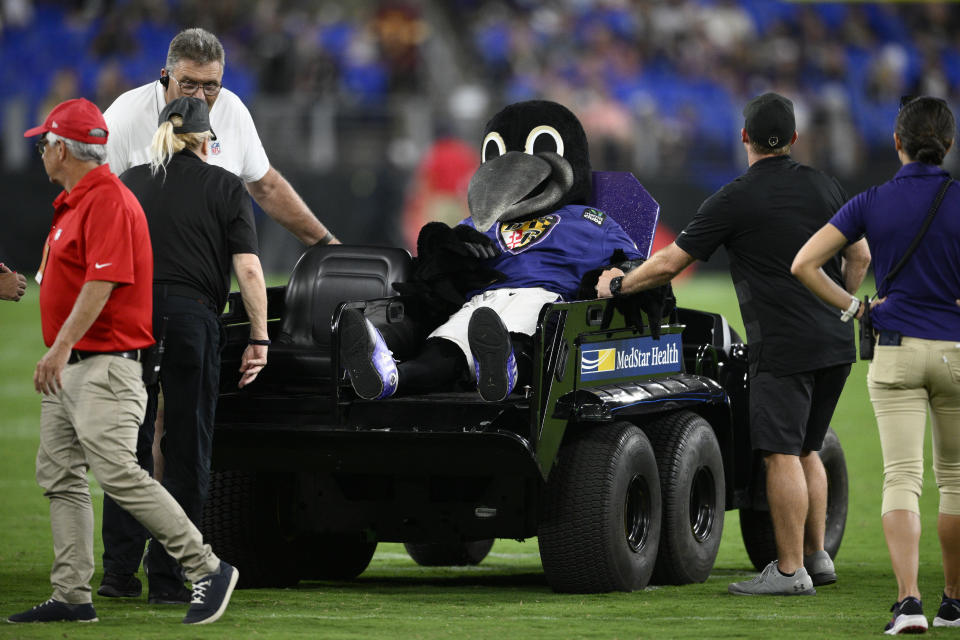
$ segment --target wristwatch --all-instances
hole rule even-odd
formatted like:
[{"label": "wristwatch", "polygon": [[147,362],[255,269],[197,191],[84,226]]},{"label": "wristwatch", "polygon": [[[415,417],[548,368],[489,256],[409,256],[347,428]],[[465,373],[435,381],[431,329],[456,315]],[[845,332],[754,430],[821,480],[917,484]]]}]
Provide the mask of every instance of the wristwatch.
[{"label": "wristwatch", "polygon": [[621,293],[622,283],[624,276],[618,276],[613,278],[612,278],[609,284],[609,287],[612,297],[618,297]]}]

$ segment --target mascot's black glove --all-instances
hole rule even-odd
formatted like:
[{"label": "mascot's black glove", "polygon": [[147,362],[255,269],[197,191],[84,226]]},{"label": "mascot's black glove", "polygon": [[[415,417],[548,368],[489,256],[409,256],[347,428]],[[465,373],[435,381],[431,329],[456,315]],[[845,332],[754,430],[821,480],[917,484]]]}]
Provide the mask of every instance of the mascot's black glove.
[{"label": "mascot's black glove", "polygon": [[[661,320],[675,309],[676,303],[671,284],[667,284],[633,294],[617,296],[612,299],[613,304],[608,305],[602,323],[603,328],[608,327],[612,319],[612,312],[615,307],[624,317],[628,326],[632,326],[642,332],[644,328],[643,314],[645,314],[653,337],[659,337]],[[626,273],[643,263],[644,259],[627,260],[624,251],[618,248],[610,258],[609,265],[586,273],[582,279],[578,293],[579,299],[591,299],[596,297],[596,287],[600,273],[615,266]]]},{"label": "mascot's black glove", "polygon": [[493,240],[483,233],[473,228],[466,225],[461,224],[453,227],[454,236],[460,241],[460,245],[454,244],[449,247],[449,250],[464,256],[476,258],[482,260],[493,258],[498,256],[501,252]]},{"label": "mascot's black glove", "polygon": [[485,265],[486,258],[481,256],[494,257],[500,253],[493,241],[475,229],[462,225],[452,228],[442,222],[431,222],[424,226],[419,233],[417,245],[417,255],[414,259],[412,275],[408,281],[393,283],[394,290],[413,299],[412,315],[425,325],[435,327],[442,323],[465,303],[465,294],[503,279],[503,274]]}]

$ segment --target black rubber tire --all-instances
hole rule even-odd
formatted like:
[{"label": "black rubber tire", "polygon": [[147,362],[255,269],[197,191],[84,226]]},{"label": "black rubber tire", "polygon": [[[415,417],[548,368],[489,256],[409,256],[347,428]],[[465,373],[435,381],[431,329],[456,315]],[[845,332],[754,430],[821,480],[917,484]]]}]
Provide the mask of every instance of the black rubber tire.
[{"label": "black rubber tire", "polygon": [[281,498],[284,493],[280,479],[272,475],[233,471],[215,472],[211,474],[209,493],[200,526],[205,541],[221,559],[237,568],[240,576],[237,588],[286,587],[294,586],[300,581],[295,546],[283,532],[282,523],[284,506]]},{"label": "black rubber tire", "polygon": [[710,424],[698,414],[688,411],[679,411],[665,416],[644,428],[656,455],[661,487],[663,516],[658,556],[652,580],[656,584],[680,585],[707,581],[715,562],[722,535],[725,510],[725,486],[723,460],[718,440]]},{"label": "black rubber tire", "polygon": [[369,542],[358,534],[316,534],[299,539],[300,556],[303,560],[299,578],[309,580],[351,580],[362,574],[369,565],[377,546],[377,542]]},{"label": "black rubber tire", "polygon": [[558,592],[591,593],[640,590],[647,586],[655,566],[661,526],[661,493],[655,458],[651,444],[641,429],[627,421],[612,424],[580,427],[579,433],[569,431],[546,485],[538,533],[539,550],[547,581]]},{"label": "black rubber tire", "polygon": [[[828,488],[824,546],[831,558],[835,558],[839,550],[845,530],[848,506],[848,479],[844,453],[836,433],[831,427],[826,434],[822,448],[819,453],[826,472]],[[777,551],[772,522],[768,510],[750,509],[740,509],[741,534],[750,560],[758,571],[763,569],[768,563],[777,558]]]},{"label": "black rubber tire", "polygon": [[404,546],[407,552],[418,565],[425,566],[458,566],[479,565],[488,554],[494,543],[494,539],[483,539],[485,540],[454,543],[405,543]]}]

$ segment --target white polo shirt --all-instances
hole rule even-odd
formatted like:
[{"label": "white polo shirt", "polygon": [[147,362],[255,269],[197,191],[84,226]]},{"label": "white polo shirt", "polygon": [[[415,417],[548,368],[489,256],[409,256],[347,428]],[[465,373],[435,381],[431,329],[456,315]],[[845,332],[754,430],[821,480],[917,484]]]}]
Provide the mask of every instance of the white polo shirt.
[{"label": "white polo shirt", "polygon": [[[117,98],[104,114],[109,131],[107,146],[108,162],[112,171],[119,175],[131,167],[149,162],[149,147],[157,129],[160,113],[166,104],[163,85],[156,81],[126,92]],[[217,140],[210,143],[209,163],[223,168],[238,176],[245,182],[259,181],[271,167],[249,111],[236,94],[223,87],[210,112],[210,121]]]}]

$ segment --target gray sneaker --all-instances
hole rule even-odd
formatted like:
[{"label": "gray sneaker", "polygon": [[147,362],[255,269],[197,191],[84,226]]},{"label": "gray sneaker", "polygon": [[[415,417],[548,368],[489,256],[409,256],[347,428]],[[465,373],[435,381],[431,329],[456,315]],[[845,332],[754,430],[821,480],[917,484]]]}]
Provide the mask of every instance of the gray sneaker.
[{"label": "gray sneaker", "polygon": [[812,595],[816,593],[812,581],[805,568],[799,567],[793,576],[785,576],[778,570],[778,561],[774,560],[766,566],[758,576],[750,580],[728,584],[728,592],[735,595]]},{"label": "gray sneaker", "polygon": [[833,561],[825,550],[821,550],[809,555],[804,555],[804,567],[810,576],[814,586],[819,586],[832,584],[837,581],[837,577]]}]

